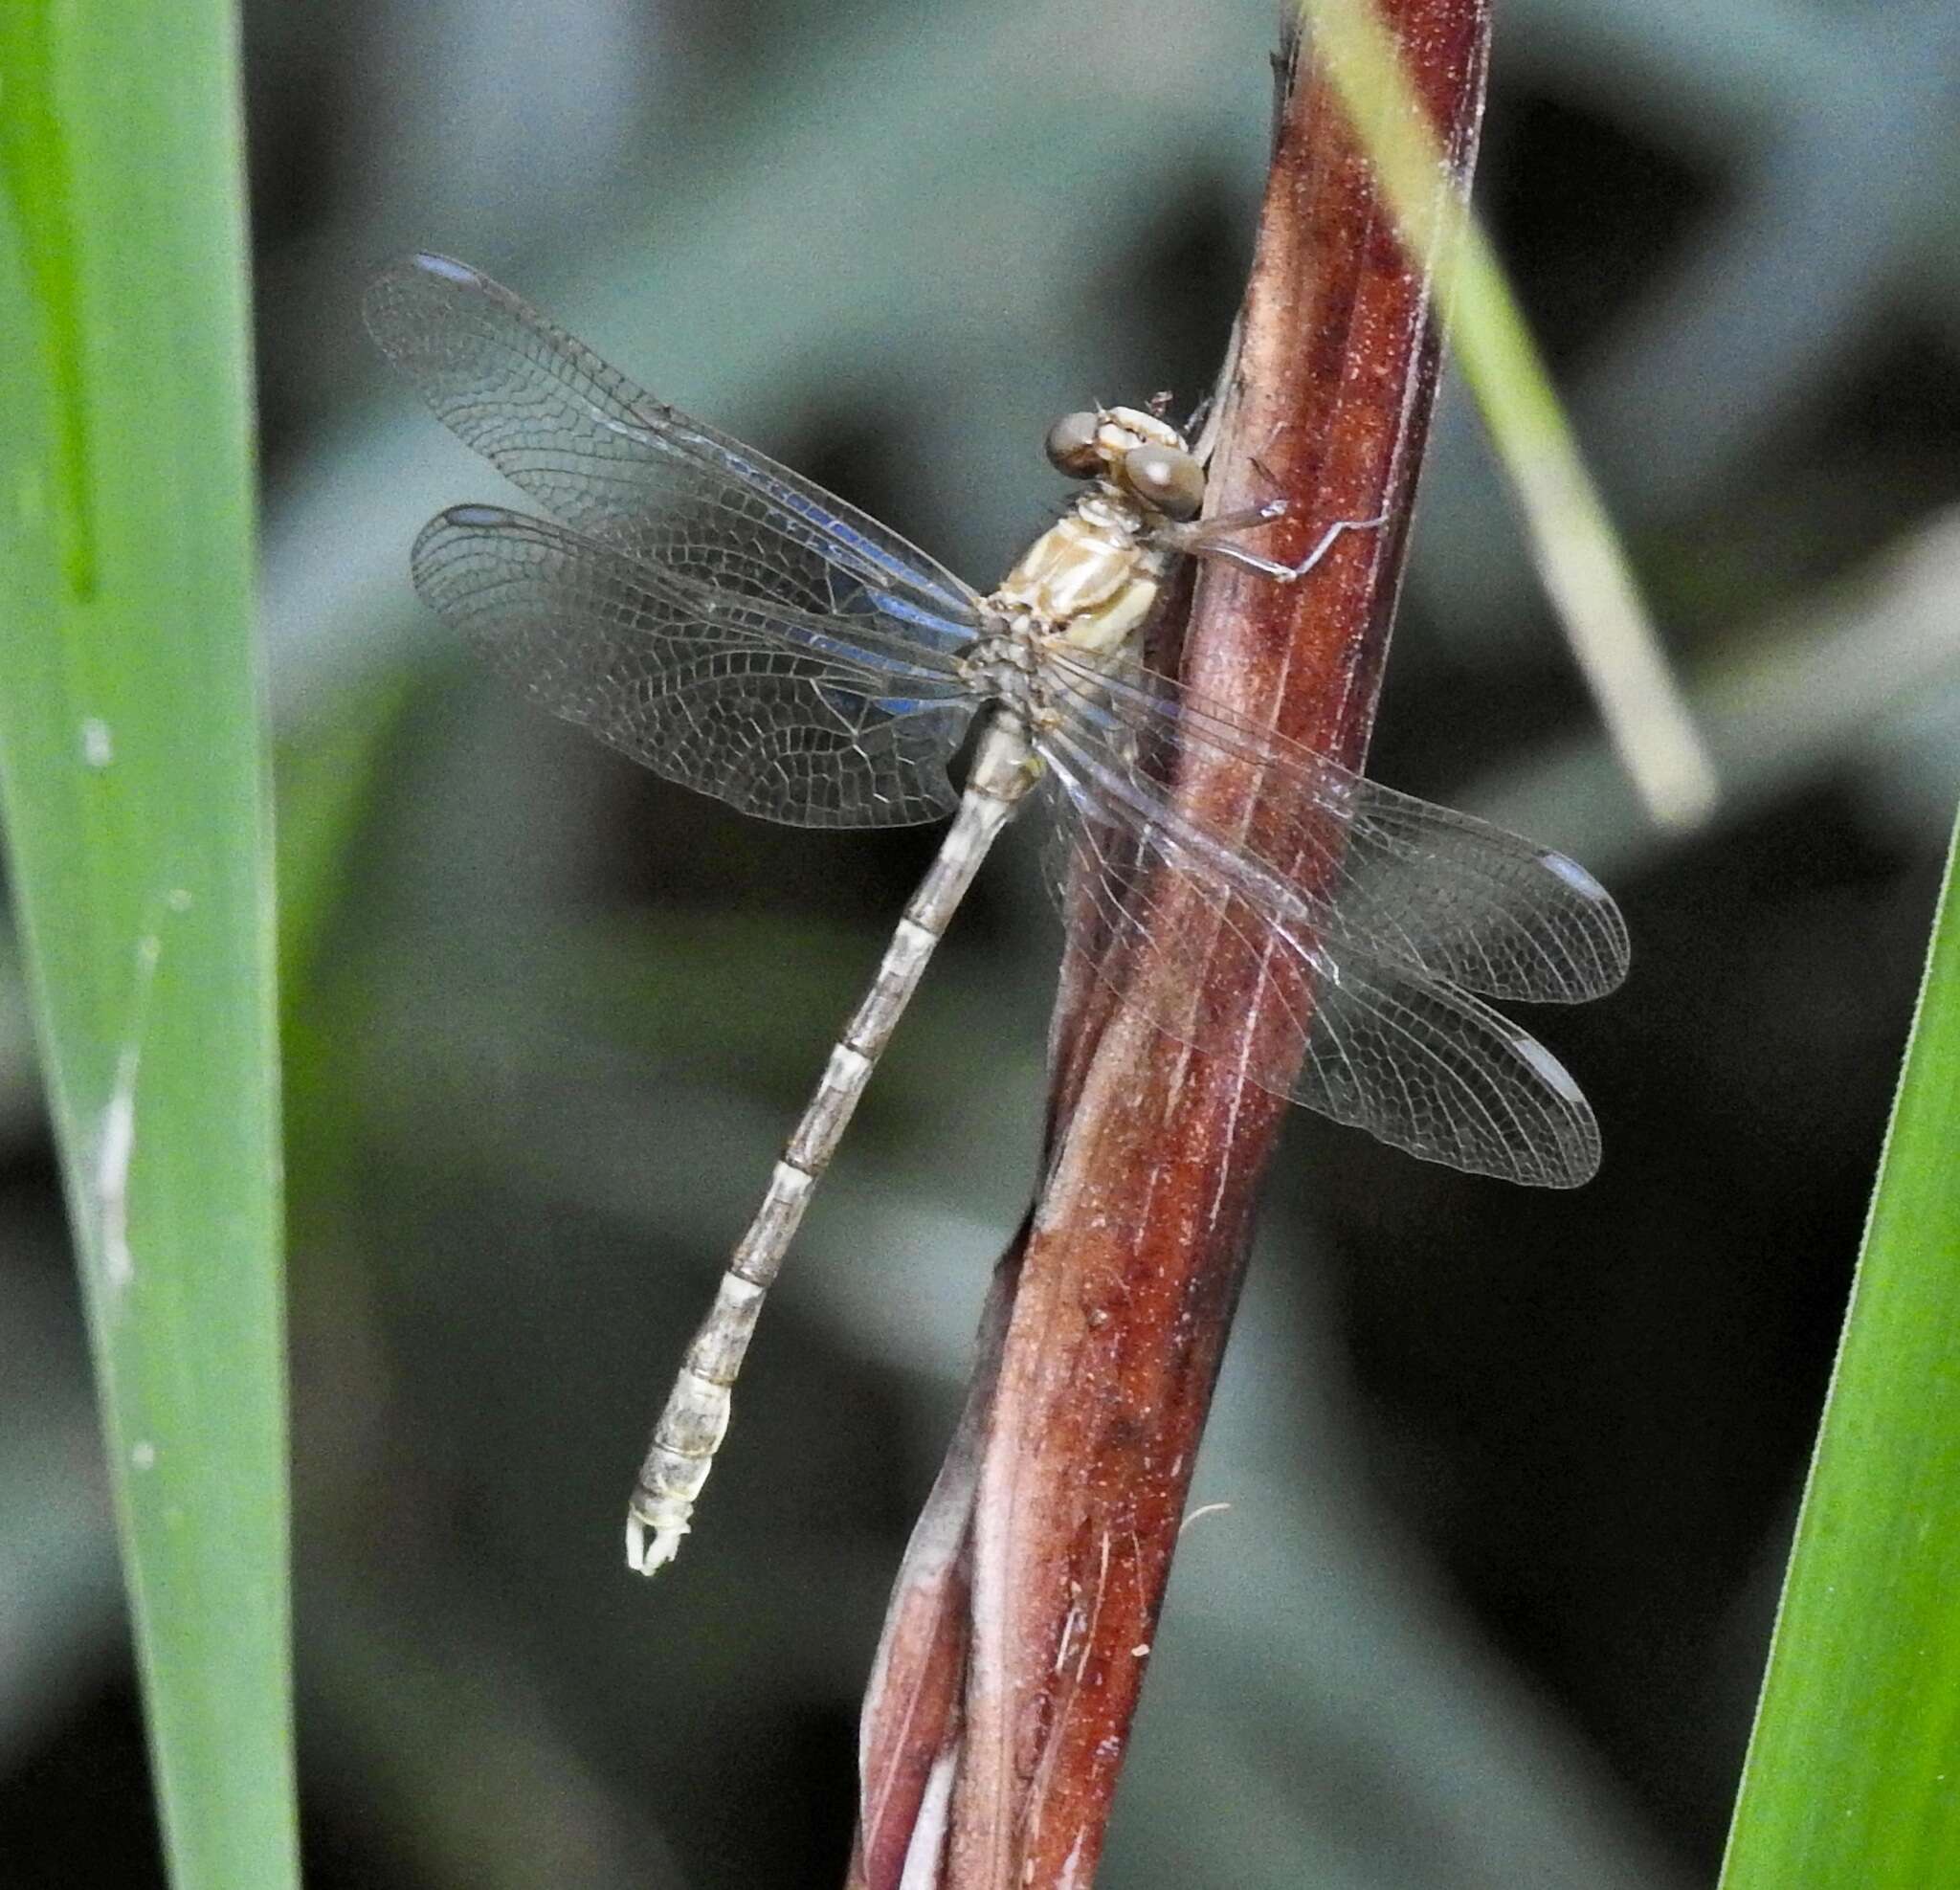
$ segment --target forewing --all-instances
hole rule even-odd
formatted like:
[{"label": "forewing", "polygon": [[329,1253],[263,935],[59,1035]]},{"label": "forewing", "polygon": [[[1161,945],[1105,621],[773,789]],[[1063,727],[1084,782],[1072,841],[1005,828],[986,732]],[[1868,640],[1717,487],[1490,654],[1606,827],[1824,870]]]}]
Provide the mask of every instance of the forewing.
[{"label": "forewing", "polygon": [[490,506],[461,506],[437,516],[416,540],[412,561],[417,591],[494,665],[554,713],[577,723],[667,778],[721,798],[747,813],[804,827],[901,825],[941,817],[958,804],[945,770],[975,704],[948,665],[924,656],[907,665],[849,619],[820,618],[718,589],[552,523]]},{"label": "forewing", "polygon": [[1174,754],[1225,760],[1242,777],[1244,819],[1214,830],[1198,812],[1184,812],[1186,849],[1236,875],[1242,896],[1280,922],[1304,928],[1343,958],[1354,953],[1490,996],[1538,1002],[1577,1002],[1606,993],[1622,982],[1630,960],[1627,931],[1615,902],[1592,876],[1570,857],[1479,819],[1390,789],[1146,670],[1124,664],[1095,667],[1062,656],[1050,664],[1083,767],[1136,782],[1124,795],[1138,819],[1146,817],[1145,800],[1159,799],[1146,756]]},{"label": "forewing", "polygon": [[[1543,1046],[1477,998],[1407,963],[1376,958],[1346,939],[1336,947],[1318,932],[1301,904],[1277,910],[1258,878],[1236,869],[1214,834],[1177,817],[1141,818],[1133,794],[1155,793],[1154,783],[1115,780],[1107,763],[1062,728],[1044,741],[1058,836],[1050,856],[1051,885],[1071,917],[1070,945],[1161,1030],[1205,1053],[1228,1060],[1252,1082],[1428,1160],[1528,1185],[1575,1187],[1597,1169],[1600,1138],[1591,1109],[1570,1076]],[[1250,994],[1262,996],[1255,1027]]]},{"label": "forewing", "polygon": [[943,651],[965,648],[978,624],[978,600],[969,588],[902,538],[807,479],[642,390],[507,290],[466,265],[426,254],[390,263],[371,280],[365,302],[366,321],[376,342],[452,431],[558,518],[592,538],[686,577],[815,614],[872,615],[892,633]]}]

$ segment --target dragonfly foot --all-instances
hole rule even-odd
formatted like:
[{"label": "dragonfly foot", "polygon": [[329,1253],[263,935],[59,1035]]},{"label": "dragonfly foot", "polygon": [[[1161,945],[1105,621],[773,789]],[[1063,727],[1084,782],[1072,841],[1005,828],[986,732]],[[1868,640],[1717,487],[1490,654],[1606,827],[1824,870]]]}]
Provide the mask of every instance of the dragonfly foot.
[{"label": "dragonfly foot", "polygon": [[1341,520],[1329,524],[1307,553],[1296,564],[1271,559],[1250,551],[1236,542],[1236,534],[1270,523],[1291,511],[1289,500],[1276,498],[1245,513],[1222,515],[1205,522],[1175,542],[1176,548],[1197,556],[1217,558],[1283,583],[1290,583],[1315,569],[1345,532],[1374,529],[1387,523],[1388,511],[1365,520]]}]

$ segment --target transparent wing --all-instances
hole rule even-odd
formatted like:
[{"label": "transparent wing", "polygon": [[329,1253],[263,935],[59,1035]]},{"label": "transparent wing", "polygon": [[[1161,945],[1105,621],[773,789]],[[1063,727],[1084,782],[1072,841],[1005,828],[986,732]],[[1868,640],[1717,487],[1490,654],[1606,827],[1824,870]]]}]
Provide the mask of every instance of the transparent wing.
[{"label": "transparent wing", "polygon": [[[1174,1038],[1229,1060],[1258,1085],[1430,1161],[1528,1185],[1571,1188],[1590,1178],[1599,1164],[1597,1123],[1572,1079],[1545,1048],[1476,997],[1399,966],[1320,949],[1305,927],[1275,921],[1166,830],[1113,819],[1053,755],[1051,797],[1058,803],[1057,842],[1049,851],[1051,885],[1070,914],[1070,951]],[[1264,1030],[1249,1033],[1243,997],[1255,981],[1272,994]],[[1174,868],[1174,886],[1159,876]]]},{"label": "transparent wing", "polygon": [[[1045,666],[1063,716],[1075,773],[1132,822],[1178,821],[1177,845],[1278,921],[1304,927],[1330,952],[1355,953],[1494,997],[1541,1002],[1577,1002],[1604,994],[1623,981],[1629,963],[1629,936],[1615,901],[1579,863],[1496,826],[1390,789],[1140,667],[1122,663],[1097,667],[1058,655]],[[1157,782],[1176,753],[1231,761],[1243,792],[1229,828],[1190,810],[1172,812]]]},{"label": "transparent wing", "polygon": [[[1172,1036],[1233,1061],[1256,1083],[1426,1159],[1530,1185],[1574,1187],[1597,1169],[1600,1138],[1591,1110],[1568,1073],[1543,1046],[1461,987],[1569,1000],[1612,988],[1626,968],[1625,930],[1610,901],[1578,868],[1497,829],[1396,794],[1140,671],[1076,672],[1066,679],[1067,713],[1040,735],[1058,817],[1050,878],[1069,919],[1071,947]],[[1158,784],[1177,750],[1172,741],[1238,762],[1245,792],[1230,821],[1174,804]],[[1257,984],[1270,992],[1265,1029],[1248,1032],[1243,993]]]},{"label": "transparent wing", "polygon": [[887,633],[929,649],[957,652],[970,642],[978,622],[978,599],[969,588],[906,541],[800,476],[646,393],[501,286],[465,265],[427,254],[390,263],[371,280],[365,301],[366,322],[379,345],[453,432],[558,518],[601,543],[704,584],[813,613],[874,617]]},{"label": "transparent wing", "polygon": [[945,769],[977,703],[947,660],[898,645],[861,619],[819,616],[720,589],[546,522],[489,506],[459,506],[440,515],[418,536],[411,559],[417,591],[484,656],[543,704],[670,779],[725,800],[746,813],[813,828],[900,824],[940,818],[958,804]]}]

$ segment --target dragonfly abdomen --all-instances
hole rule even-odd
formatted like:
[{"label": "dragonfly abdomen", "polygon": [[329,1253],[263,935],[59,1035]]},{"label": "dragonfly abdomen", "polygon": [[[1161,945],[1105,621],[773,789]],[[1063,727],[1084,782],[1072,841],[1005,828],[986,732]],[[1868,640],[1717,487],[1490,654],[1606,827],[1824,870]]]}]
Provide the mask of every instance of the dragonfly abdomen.
[{"label": "dragonfly abdomen", "polygon": [[732,1392],[765,1299],[777,1278],[818,1179],[827,1168],[882,1053],[961,898],[1032,780],[1028,741],[1016,716],[999,714],[976,755],[967,793],[935,860],[905,908],[869,989],[833,1047],[822,1077],[772,1173],[765,1199],[728,1261],[710,1310],[696,1333],[658,1422],[630,1504],[627,1536],[629,1561],[651,1575],[676,1557],[730,1418]]}]

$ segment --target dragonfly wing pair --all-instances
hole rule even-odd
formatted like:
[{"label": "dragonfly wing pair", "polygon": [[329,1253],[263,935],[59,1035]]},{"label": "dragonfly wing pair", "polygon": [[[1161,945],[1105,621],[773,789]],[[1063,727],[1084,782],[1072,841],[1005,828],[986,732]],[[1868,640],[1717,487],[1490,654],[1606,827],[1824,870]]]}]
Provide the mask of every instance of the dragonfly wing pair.
[{"label": "dragonfly wing pair", "polygon": [[369,285],[365,311],[371,333],[447,426],[563,523],[478,504],[442,513],[418,538],[412,560],[416,588],[486,658],[541,702],[666,776],[761,816],[805,826],[889,825],[933,820],[959,802],[945,770],[979,701],[955,666],[983,625],[972,589],[871,519],[789,470],[650,396],[490,279],[448,258],[415,255],[388,267]]},{"label": "dragonfly wing pair", "polygon": [[[1531,1185],[1573,1187],[1597,1169],[1599,1131],[1582,1094],[1548,1051],[1473,994],[1563,1004],[1601,995],[1625,976],[1629,942],[1615,903],[1577,863],[1489,824],[1389,789],[1147,671],[1080,665],[1065,657],[1053,666],[1071,711],[1040,743],[1061,805],[1060,844],[1051,855],[1053,890],[1095,942],[1089,963],[1172,1036],[1231,1060],[1259,1085],[1431,1161]],[[1246,1031],[1246,992],[1259,984],[1270,993],[1270,1022],[1260,1034]],[[1173,757],[1178,792],[1165,791],[1166,757]]]}]

